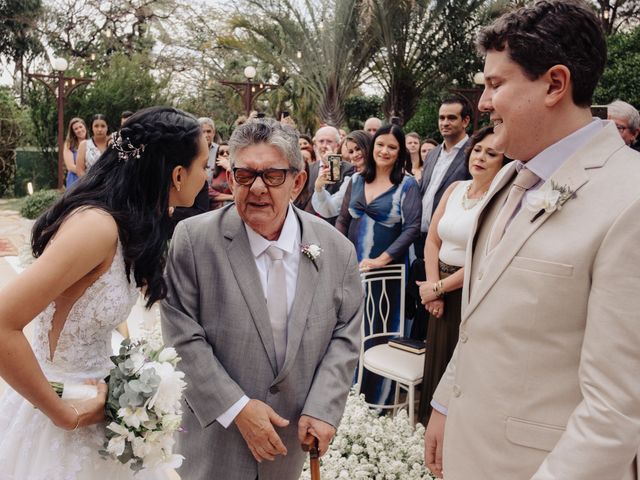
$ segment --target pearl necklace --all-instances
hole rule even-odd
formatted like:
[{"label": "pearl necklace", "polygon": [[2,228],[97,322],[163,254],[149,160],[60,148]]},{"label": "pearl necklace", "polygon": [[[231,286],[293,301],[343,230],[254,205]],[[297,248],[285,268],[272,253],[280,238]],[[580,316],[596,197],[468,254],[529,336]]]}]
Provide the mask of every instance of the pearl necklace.
[{"label": "pearl necklace", "polygon": [[470,190],[473,183],[469,183],[464,192],[462,198],[462,206],[464,210],[469,210],[473,208],[480,202],[483,200],[487,192],[486,189],[479,198],[471,199],[467,196]]}]

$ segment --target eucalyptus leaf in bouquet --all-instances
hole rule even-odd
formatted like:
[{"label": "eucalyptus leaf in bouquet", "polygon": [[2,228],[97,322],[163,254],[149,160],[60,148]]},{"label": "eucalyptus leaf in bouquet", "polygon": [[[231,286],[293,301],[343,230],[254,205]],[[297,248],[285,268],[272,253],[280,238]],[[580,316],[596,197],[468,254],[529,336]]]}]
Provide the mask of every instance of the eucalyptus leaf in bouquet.
[{"label": "eucalyptus leaf in bouquet", "polygon": [[[106,428],[106,437],[103,447],[99,452],[103,457],[116,459],[136,471],[161,467],[177,468],[182,464],[183,456],[173,454],[174,434],[180,430],[182,416],[181,399],[186,384],[183,379],[185,374],[175,369],[180,359],[173,348],[166,348],[154,337],[153,342],[145,339],[133,341],[126,339],[122,342],[118,355],[110,357],[114,365],[105,381],[109,387],[105,406]],[[78,389],[76,385],[66,385],[51,382],[52,386],[58,395],[65,398],[64,390]]]}]

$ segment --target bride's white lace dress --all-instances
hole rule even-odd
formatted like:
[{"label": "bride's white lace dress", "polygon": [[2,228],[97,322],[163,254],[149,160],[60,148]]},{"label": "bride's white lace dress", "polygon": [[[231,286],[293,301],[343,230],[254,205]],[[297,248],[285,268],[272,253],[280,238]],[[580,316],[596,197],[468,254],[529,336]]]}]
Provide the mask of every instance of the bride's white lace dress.
[{"label": "bride's white lace dress", "polygon": [[[105,460],[98,454],[105,440],[104,425],[95,425],[73,431],[66,431],[56,427],[52,421],[10,388],[0,399],[0,480],[103,480],[166,478],[161,472],[141,472],[134,477],[132,470],[112,459]],[[88,379],[100,379],[106,376],[113,365],[110,361],[112,330],[126,319],[139,294],[134,283],[127,280],[121,246],[119,243],[110,268],[88,288],[72,307],[59,338],[55,352],[51,359],[48,336],[55,309],[53,302],[34,320],[34,336],[32,344],[36,356],[47,378],[51,381],[81,383]]]}]

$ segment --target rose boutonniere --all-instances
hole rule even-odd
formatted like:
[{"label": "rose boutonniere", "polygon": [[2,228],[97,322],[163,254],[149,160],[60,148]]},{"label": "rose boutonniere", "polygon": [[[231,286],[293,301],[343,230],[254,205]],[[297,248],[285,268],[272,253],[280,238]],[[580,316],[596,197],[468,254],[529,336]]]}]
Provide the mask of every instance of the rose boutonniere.
[{"label": "rose boutonniere", "polygon": [[531,220],[531,224],[546,212],[553,212],[561,209],[564,204],[571,198],[575,196],[575,192],[567,185],[560,185],[552,181],[538,190],[529,192],[526,198],[526,205],[528,209],[536,213]]},{"label": "rose boutonniere", "polygon": [[318,245],[312,244],[305,244],[301,246],[301,251],[305,256],[311,260],[317,271],[318,267],[316,261],[322,251],[322,247],[321,249]]}]

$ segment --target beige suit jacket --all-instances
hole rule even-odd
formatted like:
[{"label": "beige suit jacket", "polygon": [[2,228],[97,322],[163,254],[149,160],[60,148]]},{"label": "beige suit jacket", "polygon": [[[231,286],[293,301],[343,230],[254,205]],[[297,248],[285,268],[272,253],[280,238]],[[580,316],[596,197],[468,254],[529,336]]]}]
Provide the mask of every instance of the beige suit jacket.
[{"label": "beige suit jacket", "polygon": [[444,474],[446,480],[490,479],[583,480],[602,478],[613,480],[638,478],[634,458],[640,445],[640,156],[623,144],[614,125],[609,124],[591,141],[563,163],[549,181],[568,186],[576,193],[561,209],[532,220],[535,214],[523,207],[514,218],[501,242],[489,255],[486,250],[488,233],[515,177],[515,164],[507,165],[496,180],[472,233],[467,253],[460,336],[454,356],[433,398],[448,408],[444,445]]}]

